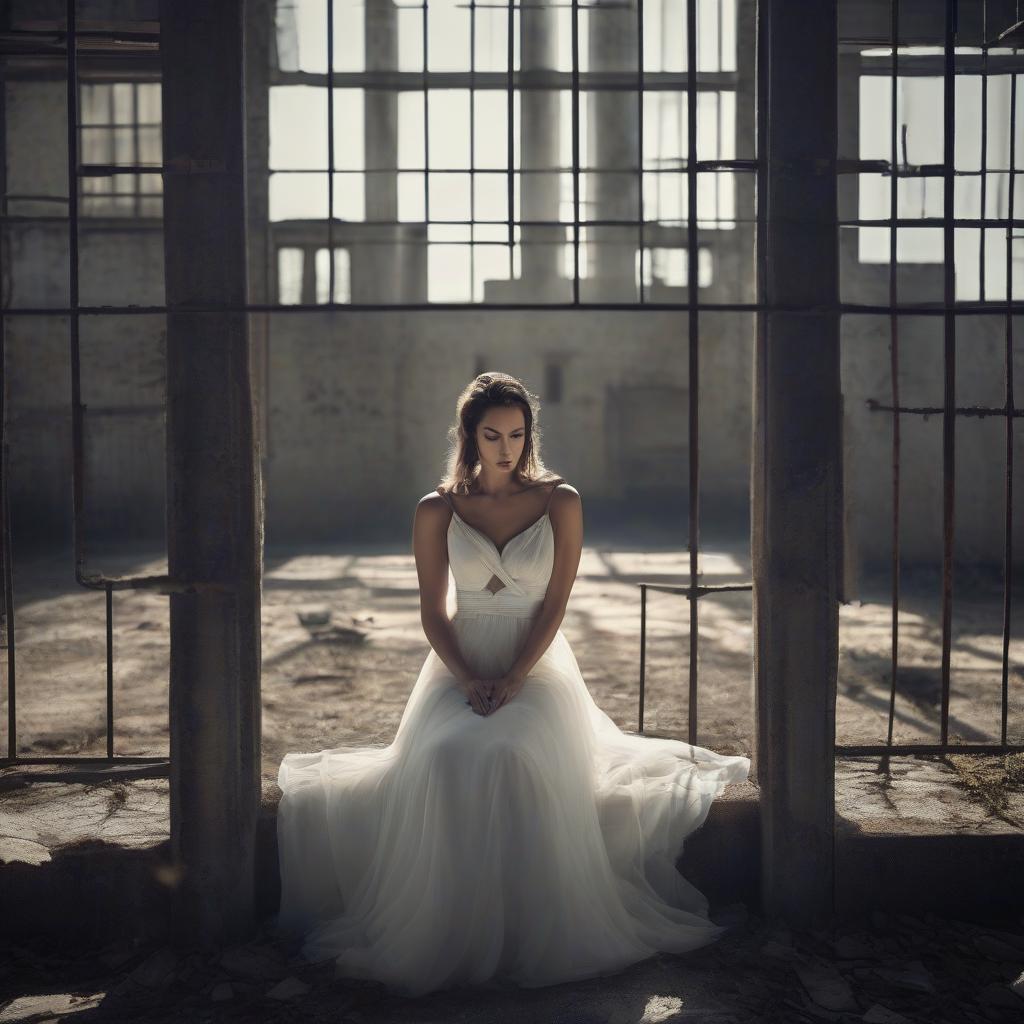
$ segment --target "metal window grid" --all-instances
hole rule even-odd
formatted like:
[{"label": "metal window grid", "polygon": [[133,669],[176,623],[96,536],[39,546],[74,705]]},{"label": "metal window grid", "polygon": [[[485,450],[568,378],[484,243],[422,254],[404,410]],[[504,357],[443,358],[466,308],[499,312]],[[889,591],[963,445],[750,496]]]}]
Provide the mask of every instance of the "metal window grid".
[{"label": "metal window grid", "polygon": [[[893,615],[892,674],[888,740],[884,746],[836,746],[836,755],[964,751],[984,752],[1022,750],[1024,745],[1007,743],[1007,711],[1010,599],[1012,580],[1012,538],[1010,530],[1012,511],[1012,422],[1022,413],[1014,406],[1011,367],[1013,314],[1024,311],[1024,304],[1015,302],[1009,290],[1005,301],[956,302],[953,287],[953,226],[972,226],[984,229],[1005,229],[1011,239],[1013,230],[1022,223],[1013,216],[1012,181],[1009,215],[1005,218],[954,218],[953,200],[954,80],[958,61],[971,68],[975,58],[957,58],[954,52],[956,0],[945,1],[945,32],[943,62],[945,151],[942,166],[910,169],[898,163],[895,118],[899,1],[892,0],[891,32],[893,99],[892,157],[890,161],[836,161],[837,174],[879,171],[892,175],[894,181],[901,176],[923,175],[942,176],[945,188],[945,208],[940,223],[943,229],[945,264],[944,298],[941,303],[899,303],[896,287],[896,231],[900,226],[921,225],[921,220],[908,221],[897,219],[896,188],[891,189],[890,217],[880,223],[890,228],[890,300],[886,305],[836,302],[836,314],[870,315],[885,314],[890,317],[892,341],[892,405],[874,407],[893,416],[893,450],[894,524],[892,564],[894,568],[892,601]],[[1003,632],[1003,689],[1001,743],[994,745],[951,745],[948,741],[950,645],[951,641],[953,509],[955,416],[959,415],[1003,415],[1007,424],[1006,442],[1007,460],[1004,615]],[[901,416],[925,413],[942,411],[943,421],[944,543],[943,549],[942,662],[942,741],[939,745],[892,744],[892,723],[897,661],[899,578],[899,425]],[[165,577],[111,577],[101,574],[85,574],[82,545],[83,479],[83,410],[80,391],[79,324],[82,316],[167,314],[168,308],[162,305],[124,307],[106,306],[84,306],[79,303],[77,227],[79,218],[77,188],[70,189],[68,220],[72,226],[69,268],[70,300],[66,307],[25,307],[0,309],[0,359],[3,355],[4,319],[8,316],[65,316],[69,318],[72,370],[73,507],[76,582],[84,588],[104,590],[107,598],[107,758],[21,758],[16,748],[14,607],[10,558],[11,549],[9,499],[6,483],[6,438],[0,438],[4,457],[0,499],[3,547],[3,589],[8,619],[8,757],[0,760],[0,765],[55,762],[148,763],[156,759],[130,758],[113,753],[112,625],[111,600],[114,589],[144,589],[164,593],[193,591],[205,584]],[[700,302],[697,291],[697,259],[688,260],[688,299],[675,302],[581,302],[579,292],[579,247],[581,226],[609,224],[631,224],[636,228],[642,248],[645,226],[642,215],[636,222],[581,220],[579,210],[579,176],[581,169],[579,147],[579,97],[581,89],[578,28],[580,0],[571,0],[573,69],[570,73],[550,72],[534,75],[536,87],[571,88],[573,118],[572,161],[573,195],[573,301],[565,303],[488,303],[482,308],[498,310],[557,309],[687,310],[689,333],[690,395],[697,395],[699,382],[699,329],[701,312],[763,312],[769,308],[762,301],[721,303]],[[955,317],[997,314],[1006,316],[1007,356],[1006,402],[1002,409],[959,409],[955,403]],[[701,80],[714,88],[716,75],[696,72],[696,32],[688,33],[688,69],[683,75],[645,73],[641,58],[636,74],[588,73],[587,83],[610,89],[639,89],[641,106],[644,91],[657,88],[685,88],[689,108],[687,154],[682,170],[686,173],[689,213],[685,228],[686,247],[692,255],[698,251],[698,227],[696,217],[697,174],[702,171],[724,170],[762,174],[762,158],[701,161],[697,159],[696,98]],[[935,411],[900,406],[897,375],[899,365],[898,316],[905,314],[943,317],[945,389],[943,406]],[[690,610],[690,636],[699,640],[698,600],[703,594],[720,589],[750,589],[750,584],[721,588],[704,587],[698,583],[697,554],[699,547],[699,404],[691,399],[689,414],[690,437],[688,474],[690,487],[689,546],[689,582],[686,586],[669,588],[651,583],[641,583],[641,626],[645,624],[646,592],[651,589],[668,589],[686,594]],[[106,33],[77,31],[75,0],[67,0],[66,31],[51,33],[60,39],[36,50],[26,41],[11,51],[18,55],[63,52],[66,60],[68,125],[68,179],[74,182],[81,172],[78,161],[77,91],[78,87],[77,41]],[[223,312],[240,310],[281,314],[325,311],[334,307],[349,310],[407,309],[412,310],[479,310],[478,303],[336,304],[324,304],[293,304],[259,303],[242,306],[204,305],[187,308],[188,312]],[[329,105],[333,104],[332,92],[335,84],[384,85],[394,88],[406,87],[400,76],[389,73],[350,75],[333,71],[332,31],[328,33],[329,59],[326,77]],[[981,61],[983,80],[988,71],[988,47],[997,44],[1014,47],[1013,61],[1001,60],[1017,68],[1017,42],[1021,30],[1019,25],[984,45]],[[427,72],[425,63],[422,78],[426,121],[429,87],[463,82],[466,76]],[[696,702],[696,643],[690,643],[690,686],[691,706],[690,737],[695,743],[697,735]],[[505,80],[511,107],[516,87],[526,88],[524,73],[513,73],[512,32],[508,33],[510,50]],[[328,117],[329,145],[329,214],[333,214],[333,108]],[[697,0],[686,0],[687,23],[692,26],[697,24]],[[478,72],[473,66],[469,78],[471,85],[488,84],[489,73]],[[511,201],[509,205],[509,247],[513,245],[513,227],[536,222],[514,221]],[[643,0],[636,0],[640,45],[643,37]],[[880,222],[857,219],[839,221],[840,226],[867,226]],[[334,217],[328,216],[328,249],[333,249]],[[120,173],[149,168],[118,167],[105,169]],[[152,42],[152,34],[138,33],[139,42]],[[763,232],[758,233],[758,257],[762,257]],[[510,158],[508,170],[511,199],[513,167]],[[509,117],[509,151],[512,155],[512,121]],[[777,303],[772,309],[783,310],[799,308]],[[507,4],[511,25],[516,4]],[[638,165],[642,186],[643,162],[641,150]],[[1012,258],[1008,244],[1008,288],[1011,281],[1009,266]],[[328,0],[328,18],[333,17],[333,0]],[[1011,139],[1016,115],[1015,106],[1011,113]],[[334,296],[332,259],[330,296]],[[19,35],[15,32],[7,32],[8,41]],[[641,674],[644,670],[644,654],[641,650]],[[426,26],[427,2],[422,6]],[[163,167],[164,173],[174,173],[174,168]],[[475,1],[471,3],[471,15],[475,16]],[[764,211],[759,209],[756,214],[760,222]],[[7,220],[6,199],[2,217]],[[134,34],[118,34],[125,39]],[[425,61],[427,43],[424,31]],[[641,729],[643,709],[641,690]]]}]

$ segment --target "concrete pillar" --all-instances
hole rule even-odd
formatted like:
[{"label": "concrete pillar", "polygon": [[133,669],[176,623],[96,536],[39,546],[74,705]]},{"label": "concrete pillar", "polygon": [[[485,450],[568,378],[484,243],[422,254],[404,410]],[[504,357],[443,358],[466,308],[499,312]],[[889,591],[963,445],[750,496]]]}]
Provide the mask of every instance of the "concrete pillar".
[{"label": "concrete pillar", "polygon": [[[593,90],[588,97],[588,162],[589,166],[627,168],[626,172],[604,172],[590,175],[587,184],[587,204],[580,216],[588,219],[619,219],[637,222],[640,212],[640,193],[636,170],[639,156],[637,97],[632,91]],[[634,226],[588,228],[588,290],[605,301],[636,301],[638,297],[635,263],[639,234]],[[589,18],[589,66],[592,71],[637,71],[637,13],[633,0],[624,4],[619,0],[601,0],[608,6]]]},{"label": "concrete pillar", "polygon": [[[246,161],[246,188],[248,271],[248,296],[252,304],[266,304],[277,300],[272,293],[272,283],[276,281],[276,254],[270,242],[269,219],[269,84],[272,36],[274,29],[275,0],[247,0],[245,19]],[[256,422],[261,476],[265,481],[269,433],[268,421],[270,313],[254,313],[249,316],[249,340],[252,363],[254,414]]]},{"label": "concrete pillar", "polygon": [[167,389],[168,551],[170,576],[194,589],[170,596],[170,682],[171,846],[178,877],[173,905],[173,935],[180,944],[213,945],[245,938],[254,924],[254,839],[260,799],[260,583],[263,532],[254,454],[254,431],[246,315],[243,311],[191,313],[174,309],[191,305],[244,305],[246,298],[246,253],[243,80],[243,0],[165,0],[160,5],[163,100],[165,278],[167,306]]},{"label": "concrete pillar", "polygon": [[[521,94],[521,167],[523,171],[558,167],[560,154],[560,104],[558,91],[525,89]],[[521,10],[521,45],[520,66],[524,73],[537,70],[557,70],[559,29],[555,7],[523,6]],[[522,252],[521,273],[524,281],[543,283],[563,276],[564,228],[556,226],[524,226],[522,230]],[[558,221],[561,177],[556,172],[543,173],[522,173],[520,194],[522,220]]]},{"label": "concrete pillar", "polygon": [[[397,172],[393,170],[397,165],[398,141],[398,97],[394,90],[365,89],[364,94],[364,148],[366,173],[363,178],[367,229],[353,246],[351,265],[352,302],[396,302],[405,299],[401,289],[407,246],[402,244],[404,227],[372,223],[397,221]],[[395,71],[398,67],[398,10],[393,0],[366,0],[364,27],[364,55],[366,71]],[[357,178],[347,174],[341,178],[344,187],[359,187]],[[377,168],[389,168],[385,171],[369,173]]]},{"label": "concrete pillar", "polygon": [[831,911],[833,898],[834,746],[838,618],[837,595],[841,545],[840,512],[840,426],[838,283],[835,173],[837,91],[836,9],[834,4],[759,4],[759,148],[764,160],[763,236],[760,257],[763,298],[769,309],[759,317],[755,374],[755,417],[752,538],[757,705],[756,758],[762,817],[762,891],[765,912],[803,925],[822,921]]}]

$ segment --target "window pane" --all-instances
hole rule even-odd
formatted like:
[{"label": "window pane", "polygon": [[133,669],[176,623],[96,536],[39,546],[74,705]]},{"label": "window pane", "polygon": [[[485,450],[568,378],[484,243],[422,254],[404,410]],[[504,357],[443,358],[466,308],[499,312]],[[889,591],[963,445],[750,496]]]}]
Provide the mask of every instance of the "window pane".
[{"label": "window pane", "polygon": [[282,70],[322,73],[327,69],[327,21],[326,0],[289,0],[289,3],[276,3],[275,22],[279,65]]},{"label": "window pane", "polygon": [[431,0],[427,6],[428,44],[428,68],[432,71],[453,71],[470,70],[470,23],[468,6],[461,0]]},{"label": "window pane", "polygon": [[423,15],[421,5],[414,6],[399,6],[397,14],[398,18],[398,41],[399,71],[423,71]]},{"label": "window pane", "polygon": [[[364,16],[363,0],[333,0],[333,55],[334,71],[355,72],[364,70],[365,49]],[[323,23],[326,36],[326,17]]]},{"label": "window pane", "polygon": [[365,174],[353,172],[334,174],[333,214],[336,219],[359,222],[365,220]]},{"label": "window pane", "polygon": [[334,164],[337,169],[363,170],[365,166],[364,139],[364,89],[334,89]]},{"label": "window pane", "polygon": [[506,168],[508,163],[507,124],[507,95],[501,91],[488,90],[477,92],[474,102],[475,164],[476,168]]},{"label": "window pane", "polygon": [[470,247],[466,246],[430,244],[428,248],[428,302],[465,302],[471,299],[470,264]]},{"label": "window pane", "polygon": [[271,170],[295,169],[310,170],[327,169],[327,110],[326,93],[324,89],[308,86],[275,86],[270,89],[270,123],[269,158]]},{"label": "window pane", "polygon": [[283,174],[271,174],[269,184],[269,201],[270,221],[276,221],[294,219],[326,219],[328,204],[327,173],[285,173]]},{"label": "window pane", "polygon": [[403,168],[423,168],[425,164],[424,151],[424,98],[422,92],[400,92],[398,99],[398,167]]},{"label": "window pane", "polygon": [[429,215],[431,220],[470,220],[470,174],[430,173],[429,178]]},{"label": "window pane", "polygon": [[136,88],[138,111],[138,120],[140,124],[160,125],[162,120],[161,93],[161,83],[137,83]]},{"label": "window pane", "polygon": [[278,302],[282,304],[297,304],[301,302],[304,252],[299,248],[283,247],[278,250]]},{"label": "window pane", "polygon": [[90,84],[82,83],[79,91],[80,101],[80,125],[105,125],[111,123],[111,86],[107,84]]},{"label": "window pane", "polygon": [[398,220],[404,222],[414,222],[419,223],[425,221],[425,175],[421,173],[412,173],[404,172],[398,174]]},{"label": "window pane", "polygon": [[431,90],[428,97],[430,162],[431,166],[460,169],[469,167],[469,90]]},{"label": "window pane", "polygon": [[113,88],[113,107],[114,123],[124,125],[128,125],[134,123],[133,83],[114,83]]}]

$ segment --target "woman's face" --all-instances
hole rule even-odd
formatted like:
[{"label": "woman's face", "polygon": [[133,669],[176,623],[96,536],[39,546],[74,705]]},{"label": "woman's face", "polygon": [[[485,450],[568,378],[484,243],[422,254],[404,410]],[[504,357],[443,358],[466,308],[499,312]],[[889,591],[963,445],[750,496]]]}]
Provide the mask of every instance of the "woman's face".
[{"label": "woman's face", "polygon": [[517,464],[525,446],[525,416],[520,405],[491,407],[484,414],[476,429],[476,442],[481,464],[498,473],[512,473]]}]

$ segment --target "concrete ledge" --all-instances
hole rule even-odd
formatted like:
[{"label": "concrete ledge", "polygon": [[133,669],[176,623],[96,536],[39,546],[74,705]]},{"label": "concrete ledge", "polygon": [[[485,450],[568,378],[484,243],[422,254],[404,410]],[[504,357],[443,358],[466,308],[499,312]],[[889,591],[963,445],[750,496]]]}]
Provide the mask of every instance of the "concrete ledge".
[{"label": "concrete ledge", "polygon": [[[42,940],[59,947],[92,947],[128,935],[140,942],[164,941],[168,933],[173,876],[169,868],[169,805],[167,780],[143,780],[92,785],[36,783],[0,795],[0,892],[5,930],[13,939]],[[976,921],[1006,920],[1024,915],[1024,888],[1018,882],[1024,859],[1024,836],[1019,833],[921,834],[910,820],[891,821],[889,833],[882,833],[875,818],[870,829],[840,816],[836,821],[837,913],[855,918],[877,910],[922,915],[930,911]],[[757,787],[749,782],[728,788],[713,804],[705,824],[688,839],[677,863],[683,875],[708,896],[713,910],[741,901],[752,910],[759,908],[760,829]],[[276,827],[277,786],[268,781],[257,827],[256,914],[261,920],[275,913],[280,896]]]}]

